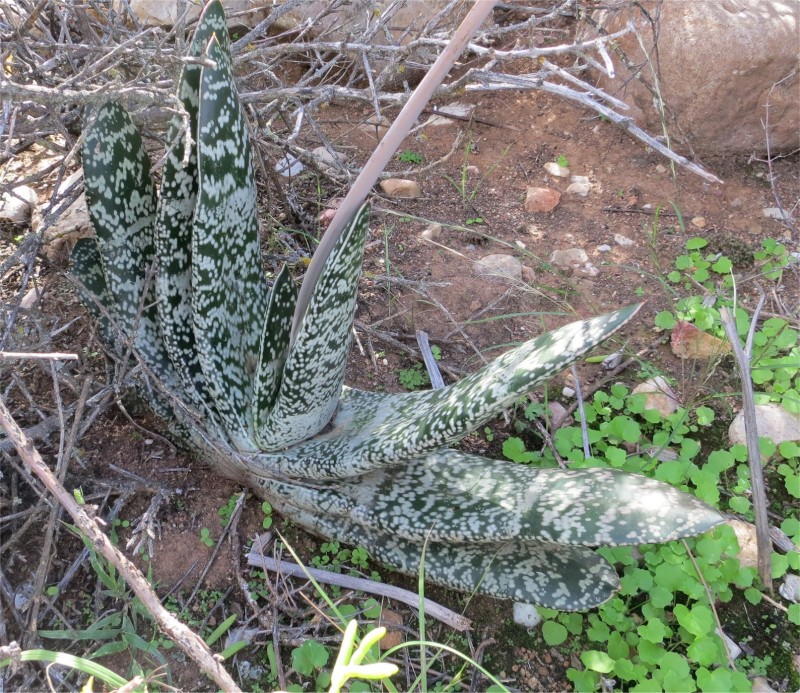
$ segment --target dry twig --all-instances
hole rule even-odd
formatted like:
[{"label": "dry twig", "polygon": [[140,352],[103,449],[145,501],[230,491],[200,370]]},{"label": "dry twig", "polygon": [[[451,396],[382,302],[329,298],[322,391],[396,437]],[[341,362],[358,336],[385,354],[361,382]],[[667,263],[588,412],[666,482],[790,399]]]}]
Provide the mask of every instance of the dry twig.
[{"label": "dry twig", "polygon": [[762,292],[752,320],[744,349],[742,348],[733,314],[726,306],[720,308],[720,317],[727,337],[733,349],[733,354],[742,385],[742,394],[746,443],[747,447],[753,510],[755,515],[758,572],[766,591],[772,592],[771,557],[771,541],[767,511],[767,502],[761,462],[753,385],[750,370],[753,342],[758,315],[766,299]]},{"label": "dry twig", "polygon": [[164,608],[140,570],[113,546],[107,536],[101,532],[96,523],[61,484],[44,462],[39,453],[17,424],[6,407],[4,402],[0,401],[0,424],[14,443],[20,456],[28,467],[42,482],[69,513],[78,527],[92,543],[95,549],[118,570],[164,633],[174,641],[201,669],[225,691],[239,691],[240,689],[206,645],[203,640]]}]

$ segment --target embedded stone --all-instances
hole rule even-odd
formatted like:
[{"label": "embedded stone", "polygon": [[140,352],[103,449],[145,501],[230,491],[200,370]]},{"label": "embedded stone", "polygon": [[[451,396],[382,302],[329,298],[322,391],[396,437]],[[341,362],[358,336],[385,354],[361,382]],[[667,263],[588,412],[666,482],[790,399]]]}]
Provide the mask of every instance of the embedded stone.
[{"label": "embedded stone", "polygon": [[[766,437],[777,445],[783,442],[800,441],[800,413],[792,413],[776,403],[756,404],[756,423],[759,437]],[[746,439],[744,421],[744,412],[740,411],[734,419],[729,428],[728,434],[731,444],[746,444]]]},{"label": "embedded stone", "polygon": [[611,58],[614,70],[611,76],[594,70],[598,86],[629,104],[628,114],[638,125],[651,132],[662,132],[664,111],[654,99],[651,86],[634,77],[642,65],[647,65],[657,45],[659,82],[658,96],[667,107],[667,128],[674,143],[690,146],[699,154],[760,154],[766,151],[765,108],[769,104],[769,138],[771,153],[787,153],[800,146],[800,111],[797,107],[798,77],[797,27],[800,22],[800,5],[796,2],[765,2],[761,0],[727,0],[716,2],[680,2],[657,0],[602,3],[603,8],[589,14],[578,29],[577,40],[589,40],[618,31],[632,24],[636,29],[617,39]]},{"label": "embedded stone", "polygon": [[576,269],[587,264],[589,260],[587,253],[581,248],[569,248],[571,249],[556,250],[551,254],[550,261],[552,264],[563,267],[570,267]]},{"label": "embedded stone", "polygon": [[442,228],[441,224],[437,223],[431,223],[419,234],[423,239],[434,240],[440,236],[442,232]]},{"label": "embedded stone", "polygon": [[778,588],[779,593],[787,600],[795,603],[800,602],[800,575],[792,573],[788,573],[784,575],[782,584]]},{"label": "embedded stone", "polygon": [[672,331],[671,338],[671,348],[674,354],[680,358],[708,359],[727,354],[731,349],[730,343],[700,330],[690,323],[683,321],[678,321]]},{"label": "embedded stone", "polygon": [[562,177],[564,178],[570,176],[570,169],[566,167],[562,166],[556,162],[547,162],[543,166],[547,173],[555,177]]},{"label": "embedded stone", "polygon": [[731,526],[735,533],[739,547],[738,560],[743,567],[758,567],[756,526],[750,523],[734,519],[729,519],[727,523]]},{"label": "embedded stone", "polygon": [[566,193],[570,194],[574,194],[578,195],[582,197],[587,197],[591,189],[591,183],[575,183],[571,183],[566,189]]},{"label": "embedded stone", "polygon": [[340,154],[333,155],[326,147],[320,146],[311,151],[313,156],[314,156],[323,172],[328,173],[335,170],[340,164]]},{"label": "embedded stone", "polygon": [[420,197],[422,194],[420,186],[417,182],[403,179],[387,179],[380,182],[380,187],[387,196],[391,198],[405,198],[412,199]]},{"label": "embedded stone", "polygon": [[484,257],[477,261],[473,265],[473,270],[476,275],[495,281],[521,280],[523,272],[522,264],[518,259],[510,255],[504,254],[492,254]]},{"label": "embedded stone", "polygon": [[383,608],[377,626],[382,626],[386,628],[386,633],[383,638],[379,641],[379,648],[382,650],[387,650],[402,644],[404,637],[402,629],[403,625],[403,617],[401,613]]},{"label": "embedded stone", "polygon": [[645,408],[657,410],[665,418],[678,409],[679,403],[677,396],[674,391],[664,377],[657,376],[639,384],[635,387],[632,394],[645,394]]},{"label": "embedded stone", "polygon": [[525,203],[524,207],[526,212],[532,212],[536,213],[543,212],[551,212],[558,206],[561,195],[559,191],[548,188],[536,187],[527,187]]},{"label": "embedded stone", "polygon": [[38,204],[38,196],[36,192],[28,186],[17,186],[10,191],[2,195],[0,199],[0,221],[7,221],[16,224],[22,224],[28,221],[31,217],[32,212]]},{"label": "embedded stone", "polygon": [[614,239],[615,243],[621,247],[630,247],[634,245],[635,241],[626,236],[618,233],[614,235]]}]

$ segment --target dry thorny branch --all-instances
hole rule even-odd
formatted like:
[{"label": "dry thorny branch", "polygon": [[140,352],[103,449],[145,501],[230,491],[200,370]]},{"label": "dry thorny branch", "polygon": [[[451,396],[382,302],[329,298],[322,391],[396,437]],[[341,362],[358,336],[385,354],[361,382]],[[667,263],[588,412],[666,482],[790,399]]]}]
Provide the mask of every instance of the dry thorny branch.
[{"label": "dry thorny branch", "polygon": [[[126,378],[120,371],[94,378],[103,367],[92,354],[94,338],[75,332],[86,324],[67,314],[41,314],[21,304],[34,285],[38,301],[51,285],[40,278],[40,250],[51,228],[82,192],[80,177],[68,180],[78,163],[76,155],[88,109],[112,98],[126,105],[147,137],[162,141],[171,114],[186,115],[173,87],[185,62],[185,37],[193,25],[185,10],[171,29],[142,27],[126,2],[94,4],[73,0],[20,0],[0,4],[0,195],[26,184],[48,192],[48,199],[32,229],[0,265],[1,306],[0,352],[34,352],[51,358],[0,360],[1,399],[32,440],[44,441],[61,481],[72,463],[82,464],[80,440],[105,409],[117,402]],[[311,151],[320,146],[335,154],[331,123],[347,128],[390,120],[410,97],[412,86],[434,61],[465,11],[465,2],[453,0],[428,23],[398,28],[393,18],[401,3],[391,3],[381,15],[366,14],[360,29],[342,41],[320,26],[334,27],[343,0],[331,0],[318,14],[290,27],[283,18],[306,0],[287,0],[253,28],[241,30],[233,45],[241,99],[248,105],[262,182],[270,196],[267,209],[275,218],[297,229],[314,228],[306,211],[316,204],[301,187],[279,178],[275,165],[289,154],[345,189],[356,176],[358,168],[336,161],[334,168],[323,168]],[[561,21],[578,13],[576,0],[560,0],[545,8],[512,7],[511,19],[483,31],[471,42],[451,80],[438,89],[435,97],[448,100],[462,94],[505,89],[549,91],[610,118],[650,146],[709,180],[717,178],[670,151],[624,116],[624,104],[580,79],[587,67],[608,64],[605,45],[618,34],[579,44],[539,47],[531,40],[536,31],[563,32]],[[1,532],[13,523],[15,539],[0,547],[2,556],[40,524],[47,525],[47,543],[58,539],[60,512],[41,485],[12,454],[13,444],[0,439],[4,467],[12,470],[13,483],[0,479]],[[58,597],[37,601],[27,614],[18,609],[18,587],[0,568],[0,595],[16,622],[5,623],[0,609],[0,642],[58,612]],[[271,261],[308,256],[308,249],[278,227],[274,237],[286,249]],[[13,165],[35,146],[48,153],[48,163],[36,171]],[[335,121],[326,107],[331,104],[359,107],[362,120]],[[365,336],[407,348],[396,337],[360,323]],[[58,582],[63,591],[88,553],[82,551]],[[113,490],[118,499],[107,515],[112,520],[132,491],[127,487]],[[49,558],[33,574],[37,596],[45,583]],[[43,681],[30,678],[22,688],[42,688]],[[77,363],[70,358],[78,343],[85,348]],[[102,498],[88,497],[88,502],[108,503],[111,490]],[[460,148],[458,139],[448,157]],[[58,431],[60,441],[48,443]]]}]

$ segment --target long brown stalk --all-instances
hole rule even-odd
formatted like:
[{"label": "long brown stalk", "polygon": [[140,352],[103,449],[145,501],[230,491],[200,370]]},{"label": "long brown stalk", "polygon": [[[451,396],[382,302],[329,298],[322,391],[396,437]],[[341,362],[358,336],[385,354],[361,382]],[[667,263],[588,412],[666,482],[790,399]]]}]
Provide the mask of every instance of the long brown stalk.
[{"label": "long brown stalk", "polygon": [[293,319],[291,339],[293,343],[302,324],[314,287],[319,279],[326,260],[347,224],[355,215],[381,173],[403,141],[432,96],[435,90],[442,82],[470,39],[493,9],[496,0],[477,0],[444,49],[415,90],[413,94],[376,148],[338,209],[316,251],[300,289]]},{"label": "long brown stalk", "polygon": [[241,690],[202,639],[163,607],[158,597],[153,591],[142,572],[116,548],[84,509],[63,486],[47,466],[32,442],[19,427],[4,403],[0,400],[0,423],[13,443],[23,461],[67,511],[83,534],[90,539],[94,549],[110,562],[126,580],[142,603],[152,615],[162,631],[180,647],[224,692],[237,692]]}]

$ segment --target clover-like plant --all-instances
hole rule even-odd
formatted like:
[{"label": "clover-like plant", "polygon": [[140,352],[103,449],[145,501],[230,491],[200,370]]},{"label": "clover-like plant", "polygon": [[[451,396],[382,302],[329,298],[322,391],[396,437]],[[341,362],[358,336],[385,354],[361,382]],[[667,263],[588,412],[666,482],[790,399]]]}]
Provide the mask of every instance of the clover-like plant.
[{"label": "clover-like plant", "polygon": [[212,0],[204,9],[190,51],[208,62],[185,66],[178,91],[191,120],[191,137],[180,141],[181,121],[175,117],[169,139],[181,142],[168,152],[158,198],[141,138],[125,110],[113,102],[100,107],[83,145],[85,187],[95,235],[76,244],[72,267],[86,305],[100,318],[107,340],[121,354],[137,354],[139,387],[176,436],[220,473],[247,484],[284,515],[314,533],[367,547],[374,557],[402,571],[416,573],[424,548],[426,577],[444,585],[569,610],[586,609],[606,601],[619,586],[615,570],[590,547],[665,541],[702,532],[722,521],[717,511],[667,485],[645,477],[602,468],[567,470],[542,469],[465,454],[447,447],[597,345],[632,318],[637,306],[562,327],[515,348],[477,372],[444,389],[396,394],[370,393],[343,386],[370,207],[363,205],[327,257],[294,340],[289,339],[298,290],[285,267],[269,287],[261,267],[255,188],[248,129],[233,82],[225,19],[219,0]]}]

